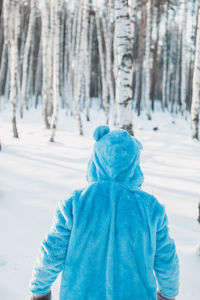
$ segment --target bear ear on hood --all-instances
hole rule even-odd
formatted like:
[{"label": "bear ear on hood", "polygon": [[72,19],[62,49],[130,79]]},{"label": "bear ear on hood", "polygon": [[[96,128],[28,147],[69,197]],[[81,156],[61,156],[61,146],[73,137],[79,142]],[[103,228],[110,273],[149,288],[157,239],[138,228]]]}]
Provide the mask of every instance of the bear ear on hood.
[{"label": "bear ear on hood", "polygon": [[96,141],[98,142],[102,137],[110,132],[110,128],[107,126],[102,125],[102,126],[97,127],[94,132],[93,136]]}]

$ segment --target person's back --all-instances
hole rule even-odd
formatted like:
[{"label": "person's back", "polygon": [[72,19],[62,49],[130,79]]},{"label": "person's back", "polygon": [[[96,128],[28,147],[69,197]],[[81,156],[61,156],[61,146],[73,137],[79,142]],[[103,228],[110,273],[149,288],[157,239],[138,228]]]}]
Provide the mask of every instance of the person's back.
[{"label": "person's back", "polygon": [[89,163],[87,177],[90,184],[85,189],[74,192],[70,199],[60,204],[57,210],[54,226],[42,245],[39,259],[35,266],[31,286],[32,293],[38,296],[47,294],[58,274],[62,270],[62,278],[60,292],[60,300],[155,300],[157,296],[156,279],[161,293],[164,297],[173,298],[178,294],[178,259],[176,254],[174,242],[168,235],[167,219],[164,208],[154,197],[140,190],[143,181],[143,177],[139,164],[141,145],[136,139],[131,137],[126,131],[120,130],[109,132],[108,127],[101,127],[96,130],[94,135],[96,140],[93,156]]}]

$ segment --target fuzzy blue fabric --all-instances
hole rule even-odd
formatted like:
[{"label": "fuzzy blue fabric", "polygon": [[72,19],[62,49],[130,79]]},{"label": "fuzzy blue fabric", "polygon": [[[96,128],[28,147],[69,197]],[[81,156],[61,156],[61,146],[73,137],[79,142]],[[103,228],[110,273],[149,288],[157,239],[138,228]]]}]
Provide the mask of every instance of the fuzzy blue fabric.
[{"label": "fuzzy blue fabric", "polygon": [[174,241],[169,236],[167,218],[164,207],[150,194],[143,192],[140,188],[143,182],[143,176],[139,163],[142,146],[138,140],[132,137],[125,130],[118,130],[110,131],[107,126],[100,126],[94,133],[95,143],[92,157],[88,165],[87,177],[89,185],[82,190],[75,191],[69,199],[59,203],[51,230],[42,243],[39,255],[34,267],[30,288],[31,292],[36,295],[42,295],[47,293],[60,272],[62,272],[62,277],[60,291],[60,300],[156,300],[157,286],[164,297],[173,298],[178,294],[179,282],[179,265]]}]

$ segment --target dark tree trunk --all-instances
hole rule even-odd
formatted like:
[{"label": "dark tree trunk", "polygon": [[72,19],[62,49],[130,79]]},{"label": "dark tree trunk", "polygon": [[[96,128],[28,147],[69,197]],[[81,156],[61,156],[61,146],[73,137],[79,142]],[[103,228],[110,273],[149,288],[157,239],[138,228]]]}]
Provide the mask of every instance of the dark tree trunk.
[{"label": "dark tree trunk", "polygon": [[137,109],[138,116],[140,115],[141,107],[142,86],[143,70],[143,66],[144,46],[145,34],[146,16],[146,1],[142,0],[142,11],[140,28],[139,33],[139,37],[138,56],[138,64],[139,68],[138,69],[139,75],[138,94],[136,107]]},{"label": "dark tree trunk", "polygon": [[157,35],[154,49],[153,60],[152,76],[150,77],[152,78],[151,85],[151,94],[150,92],[152,103],[152,110],[154,110],[154,103],[156,95],[156,86],[157,68],[157,61],[158,51],[158,47],[160,32],[160,27],[161,9],[161,5],[159,1],[158,3],[156,21],[157,31]]}]

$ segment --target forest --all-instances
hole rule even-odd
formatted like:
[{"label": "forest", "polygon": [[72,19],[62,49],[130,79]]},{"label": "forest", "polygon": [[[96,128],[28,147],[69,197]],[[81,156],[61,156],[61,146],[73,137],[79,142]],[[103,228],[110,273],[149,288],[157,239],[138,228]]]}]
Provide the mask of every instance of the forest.
[{"label": "forest", "polygon": [[198,71],[199,59],[198,0],[144,0],[140,1],[128,0],[123,2],[110,0],[91,0],[59,1],[47,0],[40,1],[34,0],[1,0],[0,5],[0,83],[1,111],[6,103],[10,103],[11,117],[14,137],[18,138],[17,119],[23,117],[25,111],[42,104],[45,128],[51,129],[50,140],[54,142],[59,109],[64,109],[69,114],[74,116],[77,120],[80,135],[84,134],[82,119],[90,120],[90,112],[91,102],[100,99],[101,107],[105,114],[107,123],[111,122],[121,128],[127,129],[130,133],[134,135],[134,121],[133,112],[138,115],[145,114],[147,119],[151,121],[153,113],[157,108],[175,114],[181,114],[183,118],[192,120],[192,137],[198,140],[199,98],[199,75]]}]

